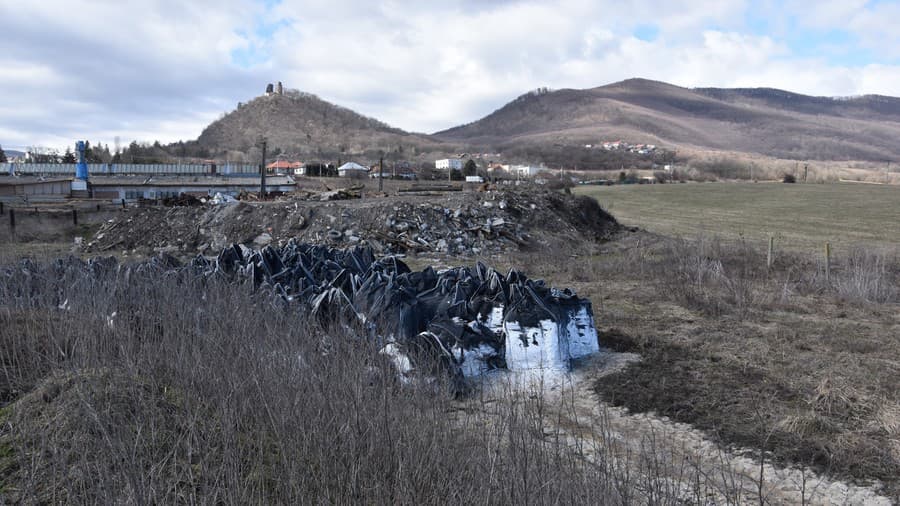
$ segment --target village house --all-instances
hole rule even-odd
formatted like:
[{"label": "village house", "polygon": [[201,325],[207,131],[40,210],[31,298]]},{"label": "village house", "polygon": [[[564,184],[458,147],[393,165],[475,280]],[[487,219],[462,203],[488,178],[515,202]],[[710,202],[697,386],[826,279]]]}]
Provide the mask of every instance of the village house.
[{"label": "village house", "polygon": [[463,162],[462,159],[456,158],[450,159],[441,159],[435,161],[435,169],[440,170],[450,170],[448,169],[457,170],[462,170],[463,166]]},{"label": "village house", "polygon": [[518,177],[528,178],[533,177],[542,172],[549,171],[546,167],[539,166],[525,165],[511,165],[507,170],[509,173]]},{"label": "village house", "polygon": [[338,173],[339,177],[365,177],[369,172],[369,168],[361,165],[354,162],[348,162],[338,167]]},{"label": "village house", "polygon": [[266,168],[268,173],[281,174],[288,174],[303,175],[302,170],[299,174],[297,170],[302,168],[302,163],[298,161],[292,162],[284,160],[277,160],[267,165]]}]

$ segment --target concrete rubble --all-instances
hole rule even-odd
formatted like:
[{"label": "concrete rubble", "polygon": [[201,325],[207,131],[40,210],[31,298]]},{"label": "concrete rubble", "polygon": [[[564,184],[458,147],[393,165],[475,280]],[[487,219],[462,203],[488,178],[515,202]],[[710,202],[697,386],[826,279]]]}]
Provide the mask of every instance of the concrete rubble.
[{"label": "concrete rubble", "polygon": [[[286,199],[276,202],[163,208],[131,209],[101,227],[93,238],[85,238],[84,251],[91,252],[144,250],[145,254],[163,248],[181,255],[205,254],[211,255],[233,243],[261,245],[257,238],[267,233],[272,245],[284,245],[291,238],[334,246],[369,246],[378,254],[417,253],[486,256],[546,245],[553,239],[606,239],[618,230],[618,224],[591,199],[544,191],[521,191],[505,190],[482,193],[453,192],[437,199],[413,195],[358,199],[350,195],[349,200],[319,202],[303,199]],[[347,190],[335,190],[335,198],[347,198]],[[320,199],[334,192],[317,193]]]}]

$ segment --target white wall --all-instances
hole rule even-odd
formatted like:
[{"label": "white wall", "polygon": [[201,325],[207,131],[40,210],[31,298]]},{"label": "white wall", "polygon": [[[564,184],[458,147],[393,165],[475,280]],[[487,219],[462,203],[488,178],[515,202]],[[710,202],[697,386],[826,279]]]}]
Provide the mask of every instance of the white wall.
[{"label": "white wall", "polygon": [[461,170],[463,167],[463,163],[461,159],[442,159],[440,160],[436,160],[435,165],[435,169],[448,169]]}]

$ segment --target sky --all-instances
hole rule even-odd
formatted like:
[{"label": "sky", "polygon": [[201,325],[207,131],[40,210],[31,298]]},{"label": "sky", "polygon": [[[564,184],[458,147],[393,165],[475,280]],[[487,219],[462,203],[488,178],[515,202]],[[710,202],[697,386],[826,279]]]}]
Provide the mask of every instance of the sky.
[{"label": "sky", "polygon": [[105,144],[161,141],[194,140],[208,123],[263,92],[267,83],[278,81],[405,130],[429,133],[477,120],[532,88],[591,88],[636,76],[688,87],[773,87],[811,95],[848,96],[867,94],[900,95],[900,1],[831,0],[811,1],[644,0],[618,1],[592,0],[523,1],[514,0],[396,1],[290,0],[0,0],[0,147],[21,150],[33,145],[63,149],[81,138]]}]

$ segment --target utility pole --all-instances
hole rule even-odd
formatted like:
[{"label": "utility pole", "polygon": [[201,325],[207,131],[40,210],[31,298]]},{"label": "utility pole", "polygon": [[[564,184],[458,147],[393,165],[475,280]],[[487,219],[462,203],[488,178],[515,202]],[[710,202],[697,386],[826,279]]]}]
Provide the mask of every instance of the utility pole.
[{"label": "utility pole", "polygon": [[379,161],[379,192],[383,192],[383,156],[382,156]]},{"label": "utility pole", "polygon": [[262,155],[262,159],[260,167],[260,192],[259,194],[260,200],[264,199],[266,194],[266,159],[267,141],[264,137],[260,139]]}]

